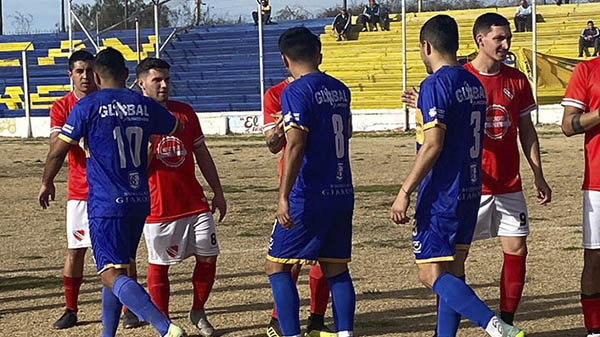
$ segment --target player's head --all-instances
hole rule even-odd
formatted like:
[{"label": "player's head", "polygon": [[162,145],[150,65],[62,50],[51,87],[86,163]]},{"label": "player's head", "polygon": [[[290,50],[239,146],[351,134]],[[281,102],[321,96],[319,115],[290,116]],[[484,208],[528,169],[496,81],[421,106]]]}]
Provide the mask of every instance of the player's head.
[{"label": "player's head", "polygon": [[136,70],[136,77],[137,83],[144,95],[152,98],[160,103],[164,103],[169,99],[170,83],[170,64],[163,60],[155,58],[146,58],[137,65]]},{"label": "player's head", "polygon": [[593,29],[594,27],[594,22],[591,20],[590,19],[587,23],[587,27],[590,29]]},{"label": "player's head", "polygon": [[420,51],[421,57],[426,67],[428,73],[433,73],[432,62],[435,58],[443,57],[447,59],[451,58],[456,61],[456,55],[459,45],[459,36],[457,23],[454,19],[447,15],[437,15],[428,20],[422,27],[420,31]]},{"label": "player's head", "polygon": [[96,90],[96,86],[94,81],[93,68],[94,55],[84,50],[80,50],[75,52],[70,56],[68,61],[69,67],[68,75],[73,82],[75,89],[81,94],[87,94]]},{"label": "player's head", "polygon": [[94,60],[94,70],[96,83],[100,88],[115,87],[120,87],[124,88],[128,76],[128,72],[123,55],[116,49],[108,47],[97,54]]},{"label": "player's head", "polygon": [[372,6],[375,4],[375,0],[369,0],[369,5]]},{"label": "player's head", "polygon": [[523,8],[527,8],[528,6],[528,2],[525,0],[520,0],[519,2],[520,4]]},{"label": "player's head", "polygon": [[485,13],[477,18],[473,27],[473,37],[478,47],[479,53],[483,57],[492,59],[497,62],[503,62],[508,54],[511,45],[512,35],[509,21],[503,16],[496,13]]},{"label": "player's head", "polygon": [[296,77],[294,73],[296,68],[301,67],[305,67],[317,69],[322,60],[321,49],[321,43],[318,37],[305,27],[295,27],[287,30],[279,37],[279,47],[285,66],[293,77]]}]

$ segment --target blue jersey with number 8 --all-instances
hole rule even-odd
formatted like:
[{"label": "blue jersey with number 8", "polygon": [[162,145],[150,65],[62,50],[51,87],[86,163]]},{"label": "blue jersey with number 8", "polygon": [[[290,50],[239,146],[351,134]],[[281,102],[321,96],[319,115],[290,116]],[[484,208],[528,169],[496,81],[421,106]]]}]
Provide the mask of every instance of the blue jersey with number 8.
[{"label": "blue jersey with number 8", "polygon": [[428,77],[421,83],[418,102],[417,121],[417,151],[424,141],[424,131],[434,127],[445,128],[445,137],[442,150],[434,166],[422,181],[419,187],[416,208],[416,218],[439,216],[450,218],[462,218],[477,214],[481,192],[481,161],[483,134],[486,112],[486,100],[484,88],[476,77],[460,66],[444,66]]},{"label": "blue jersey with number 8", "polygon": [[89,186],[88,199],[88,217],[114,217],[145,216],[149,214],[150,202],[147,174],[147,153],[149,136],[153,134],[169,134],[177,128],[177,119],[163,107],[152,99],[128,89],[104,89],[83,97],[74,107],[58,138],[75,145],[84,136],[89,150],[86,172]]},{"label": "blue jersey with number 8", "polygon": [[286,131],[290,128],[297,128],[307,132],[307,142],[301,168],[290,195],[290,199],[323,198],[327,200],[353,200],[354,194],[349,160],[350,114],[350,91],[342,82],[324,73],[319,72],[305,75],[289,84],[283,92],[281,97],[282,109]]}]

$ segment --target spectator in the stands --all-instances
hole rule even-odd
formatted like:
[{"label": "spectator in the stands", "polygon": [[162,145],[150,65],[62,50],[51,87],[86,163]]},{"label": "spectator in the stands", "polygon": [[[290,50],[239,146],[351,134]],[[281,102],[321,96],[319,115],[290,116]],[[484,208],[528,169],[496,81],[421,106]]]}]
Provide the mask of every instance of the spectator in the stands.
[{"label": "spectator in the stands", "polygon": [[369,0],[369,4],[365,6],[363,13],[358,17],[357,22],[358,23],[363,25],[362,31],[365,32],[369,30],[369,24],[373,24],[373,31],[378,31],[377,24],[379,23],[381,26],[380,19],[380,5],[375,2],[375,0]]},{"label": "spectator in the stands", "polygon": [[[271,19],[271,7],[269,3],[269,0],[257,0],[261,6],[262,22],[264,24],[274,24]],[[255,24],[255,26],[257,26],[259,22],[258,11],[253,11],[252,14]]]},{"label": "spectator in the stands", "polygon": [[[579,57],[583,57],[583,53],[586,48],[594,47],[594,52],[593,56],[596,57],[600,50],[600,30],[594,26],[594,22],[590,20],[587,22],[587,26],[582,32],[579,39]],[[586,50],[586,54],[589,55],[587,52]]]},{"label": "spectator in the stands", "polygon": [[517,32],[532,31],[532,7],[528,4],[526,0],[521,0],[519,5],[517,8],[516,14],[514,18],[515,27]]},{"label": "spectator in the stands", "polygon": [[337,35],[337,41],[348,40],[348,36],[347,34],[351,26],[351,16],[346,9],[342,9],[339,13],[334,19],[333,24],[332,23],[334,33]]}]

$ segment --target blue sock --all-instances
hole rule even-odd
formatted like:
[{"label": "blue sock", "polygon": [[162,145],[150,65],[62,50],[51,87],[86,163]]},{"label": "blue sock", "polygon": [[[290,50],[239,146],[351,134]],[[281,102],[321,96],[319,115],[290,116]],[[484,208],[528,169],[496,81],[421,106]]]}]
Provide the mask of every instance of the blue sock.
[{"label": "blue sock", "polygon": [[295,282],[293,281],[290,271],[286,272],[280,272],[269,275],[269,279],[278,316],[278,318],[281,330],[284,336],[298,336],[301,334],[299,317],[299,297]]},{"label": "blue sock", "polygon": [[[461,319],[461,315],[448,306],[448,304],[440,298],[438,307],[437,328],[437,337],[455,337],[459,327]],[[458,277],[461,281],[465,281],[465,275]]]},{"label": "blue sock", "polygon": [[102,291],[102,325],[103,323],[102,337],[114,337],[116,333],[118,327],[121,311],[122,305],[117,297],[107,288],[103,286]]},{"label": "blue sock", "polygon": [[448,273],[444,273],[437,278],[433,285],[433,291],[440,296],[440,303],[443,301],[453,310],[485,329],[491,318],[496,315],[481,301],[470,287],[464,282],[458,278]]},{"label": "blue sock", "polygon": [[148,294],[136,281],[125,275],[120,275],[115,278],[112,289],[114,294],[118,297],[119,301],[139,317],[145,321],[151,323],[157,330],[161,336],[164,336],[168,331],[170,323],[169,319],[162,314],[151,301],[151,300]]},{"label": "blue sock", "polygon": [[354,324],[355,306],[356,302],[355,293],[351,277],[348,270],[343,273],[328,279],[332,296],[332,302],[334,321],[336,332],[340,332],[344,331],[351,332],[353,331]]}]

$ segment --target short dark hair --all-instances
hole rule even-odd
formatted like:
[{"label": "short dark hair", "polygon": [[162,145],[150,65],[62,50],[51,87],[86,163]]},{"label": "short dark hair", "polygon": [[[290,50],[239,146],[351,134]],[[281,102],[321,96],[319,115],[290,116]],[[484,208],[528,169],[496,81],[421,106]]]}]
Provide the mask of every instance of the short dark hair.
[{"label": "short dark hair", "polygon": [[136,67],[136,77],[138,78],[148,72],[152,69],[170,69],[171,65],[167,62],[158,58],[148,57],[141,61]]},{"label": "short dark hair", "polygon": [[305,27],[294,27],[285,31],[279,38],[279,48],[281,53],[293,61],[311,61],[315,56],[321,52],[321,43],[318,37]]},{"label": "short dark hair", "polygon": [[94,71],[104,76],[109,77],[113,79],[119,79],[127,73],[127,69],[123,55],[117,50],[113,48],[108,47],[97,54],[94,60]]},{"label": "short dark hair", "polygon": [[455,55],[459,47],[459,35],[457,23],[451,16],[441,14],[443,15],[436,15],[425,22],[420,31],[420,42],[422,43],[428,41],[436,51],[446,54]]},{"label": "short dark hair", "polygon": [[595,23],[591,20],[590,19],[587,23],[589,26],[589,24],[593,24]]},{"label": "short dark hair", "polygon": [[69,57],[68,62],[69,70],[72,71],[76,62],[80,61],[89,62],[93,63],[94,59],[94,55],[89,52],[84,50],[80,50],[76,51]]},{"label": "short dark hair", "polygon": [[479,16],[475,21],[473,28],[473,38],[477,44],[476,37],[479,33],[483,33],[486,35],[492,30],[492,26],[506,26],[510,27],[510,22],[503,16],[499,14],[495,13],[486,13]]}]

